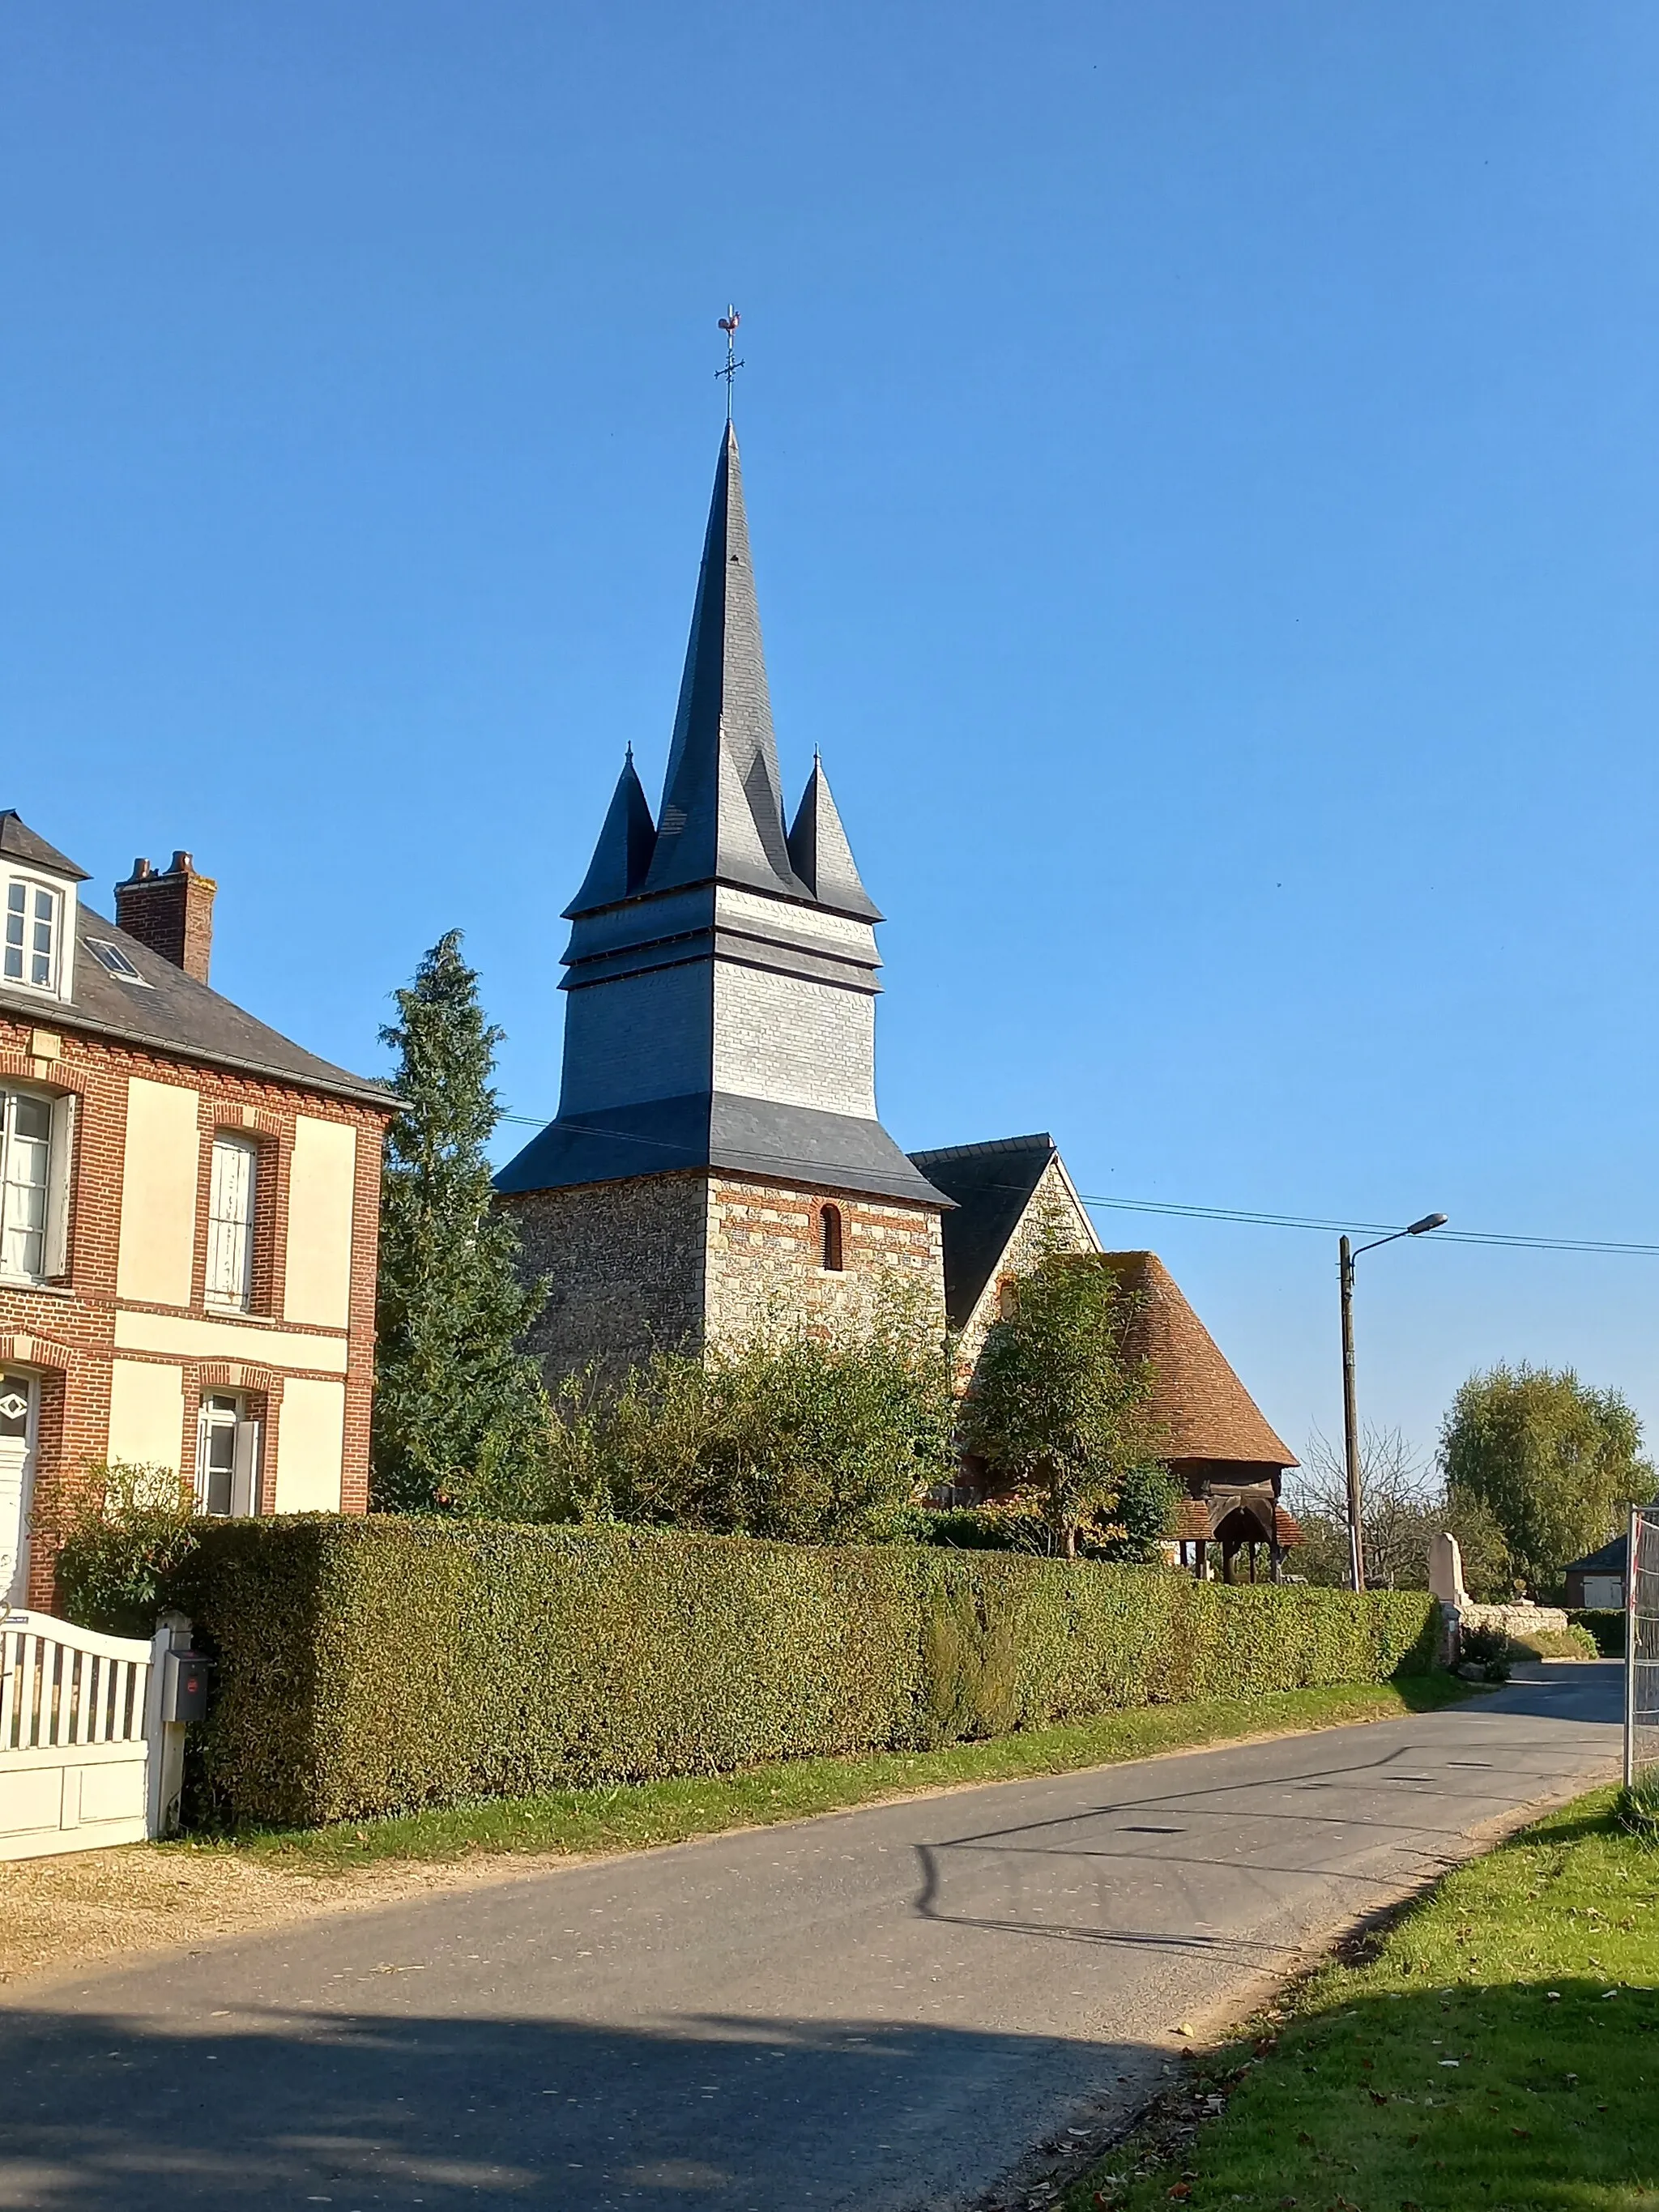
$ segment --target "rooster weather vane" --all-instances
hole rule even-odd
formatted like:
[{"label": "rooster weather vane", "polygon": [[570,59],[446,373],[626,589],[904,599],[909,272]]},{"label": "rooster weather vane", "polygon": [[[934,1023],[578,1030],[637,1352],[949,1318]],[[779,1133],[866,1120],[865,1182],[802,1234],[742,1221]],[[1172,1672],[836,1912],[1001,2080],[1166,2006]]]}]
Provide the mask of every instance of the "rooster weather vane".
[{"label": "rooster weather vane", "polygon": [[725,335],[726,343],[726,358],[724,365],[714,372],[716,378],[724,380],[726,386],[726,418],[729,425],[732,418],[732,389],[736,373],[746,364],[735,356],[736,335],[741,319],[734,306],[728,305],[726,315],[719,319],[718,326]]}]

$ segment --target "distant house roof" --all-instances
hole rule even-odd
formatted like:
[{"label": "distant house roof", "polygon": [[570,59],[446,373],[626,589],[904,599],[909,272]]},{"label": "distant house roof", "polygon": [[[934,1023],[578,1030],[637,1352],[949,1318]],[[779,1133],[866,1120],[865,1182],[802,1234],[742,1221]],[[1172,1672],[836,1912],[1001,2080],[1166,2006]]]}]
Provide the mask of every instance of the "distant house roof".
[{"label": "distant house roof", "polygon": [[1163,1455],[1172,1461],[1230,1462],[1288,1468],[1298,1462],[1272,1429],[1158,1256],[1148,1250],[1104,1254],[1102,1260],[1127,1290],[1145,1300],[1131,1329],[1130,1349],[1138,1356],[1152,1359],[1157,1371],[1152,1410],[1166,1433]]},{"label": "distant house roof", "polygon": [[[89,1032],[179,1058],[248,1073],[376,1107],[396,1108],[401,1102],[387,1087],[325,1062],[269,1028],[81,902],[76,915],[73,994],[69,1005],[0,981],[0,1015],[53,1029]],[[113,945],[137,973],[139,982],[120,980],[88,948],[93,942]],[[79,876],[73,865],[45,858],[52,849],[24,831],[38,850],[15,854]]]},{"label": "distant house roof", "polygon": [[946,1314],[952,1328],[964,1327],[1058,1149],[1047,1132],[910,1154],[909,1158],[929,1183],[953,1200],[957,1211],[945,1215],[943,1227]]},{"label": "distant house roof", "polygon": [[1628,1544],[1628,1531],[1619,1534],[1597,1550],[1567,1564],[1563,1573],[1613,1574],[1622,1577],[1626,1571]]}]

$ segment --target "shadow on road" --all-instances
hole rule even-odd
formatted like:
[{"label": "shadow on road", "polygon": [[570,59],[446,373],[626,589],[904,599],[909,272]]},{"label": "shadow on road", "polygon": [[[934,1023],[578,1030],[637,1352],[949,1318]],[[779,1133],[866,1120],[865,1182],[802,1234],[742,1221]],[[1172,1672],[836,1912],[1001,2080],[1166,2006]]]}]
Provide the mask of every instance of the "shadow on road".
[{"label": "shadow on road", "polygon": [[245,2011],[174,2033],[135,2032],[119,2019],[15,2012],[0,2015],[0,2205],[53,2212],[173,2212],[173,2208],[332,2205],[339,2212],[421,2205],[434,2212],[533,2205],[579,2212],[640,2204],[665,2212],[808,2205],[890,2212],[938,2203],[989,2179],[973,2119],[988,2110],[1024,2121],[1030,2141],[1059,2124],[1073,2100],[1151,2065],[1146,2047],[852,2022],[802,2025],[712,2018],[664,2033],[591,2027],[551,2021]]},{"label": "shadow on road", "polygon": [[[1507,1729],[1500,1748],[1480,1740],[1489,1721],[1529,1718],[1606,1727],[1616,1719],[1621,1673],[1589,1662],[1437,1713],[1406,1734],[1390,1723],[1381,1742],[1355,1729],[1353,1754],[1333,1762],[1329,1734],[1286,1741],[1279,1769],[1264,1774],[1254,1761],[1229,1777],[1225,1746],[1197,1770],[1181,1761],[1155,1765],[1159,1786],[1131,1796],[1109,1796],[1041,1817],[915,1845],[921,1880],[914,1910],[923,1919],[1063,1942],[1219,1956],[1258,1967],[1296,1956],[1299,1944],[1249,1934],[1263,1916],[1240,1909],[1240,1884],[1253,1887],[1252,1905],[1266,1905],[1281,1884],[1304,1881],[1318,1861],[1306,1848],[1310,1832],[1394,1846],[1392,1860],[1341,1870],[1348,1901],[1356,1911],[1397,1895],[1402,1873],[1435,1875],[1467,1855],[1471,1791],[1490,1788],[1503,1806],[1544,1795],[1577,1764],[1553,1732],[1517,1738]],[[1192,1914],[1147,1928],[1133,1917],[1145,1891],[1113,1870],[1144,1872],[1149,1865],[1185,1888]]]}]

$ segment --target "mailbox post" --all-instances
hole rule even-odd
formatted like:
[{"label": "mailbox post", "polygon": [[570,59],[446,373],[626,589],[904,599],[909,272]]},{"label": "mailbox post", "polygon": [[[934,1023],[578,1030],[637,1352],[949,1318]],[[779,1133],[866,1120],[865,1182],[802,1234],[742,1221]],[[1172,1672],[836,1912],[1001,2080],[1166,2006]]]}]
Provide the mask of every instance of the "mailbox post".
[{"label": "mailbox post", "polygon": [[205,1709],[206,1664],[191,1648],[191,1624],[183,1614],[170,1611],[161,1615],[153,1643],[146,1711],[146,1735],[149,1746],[148,1831],[152,1838],[177,1832],[184,1771],[185,1729],[188,1720],[200,1717]]}]

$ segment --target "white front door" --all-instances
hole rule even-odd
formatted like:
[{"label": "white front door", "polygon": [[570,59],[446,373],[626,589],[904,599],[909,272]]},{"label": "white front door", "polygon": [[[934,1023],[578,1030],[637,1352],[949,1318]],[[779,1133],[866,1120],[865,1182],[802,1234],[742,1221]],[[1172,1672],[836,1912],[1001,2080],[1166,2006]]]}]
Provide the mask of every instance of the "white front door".
[{"label": "white front door", "polygon": [[27,1518],[31,1498],[39,1389],[33,1378],[18,1372],[0,1373],[0,1607],[23,1606],[27,1575]]}]

